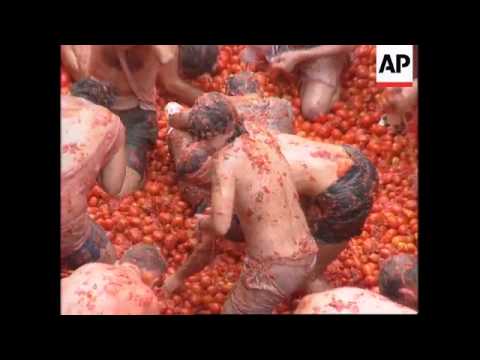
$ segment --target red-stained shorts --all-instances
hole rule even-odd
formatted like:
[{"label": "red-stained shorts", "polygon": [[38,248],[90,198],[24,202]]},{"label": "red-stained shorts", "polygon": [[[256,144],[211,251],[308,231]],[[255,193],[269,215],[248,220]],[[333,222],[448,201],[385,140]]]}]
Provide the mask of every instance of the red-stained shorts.
[{"label": "red-stained shorts", "polygon": [[103,228],[102,228],[88,217],[88,235],[85,241],[81,247],[73,253],[68,256],[64,259],[62,259],[62,265],[67,267],[73,270],[87,263],[98,262],[112,264],[116,261],[116,251]]},{"label": "red-stained shorts", "polygon": [[126,142],[127,162],[128,166],[144,177],[147,166],[147,159],[148,151],[152,150],[156,144],[158,128],[157,125],[156,112],[137,107],[129,110],[115,111],[115,112],[120,118],[126,130]]},{"label": "red-stained shorts", "polygon": [[295,259],[283,258],[272,260],[261,261],[246,257],[243,271],[239,279],[225,303],[223,309],[223,314],[271,314],[275,307],[283,301],[287,299],[305,284],[310,274],[314,271],[317,255],[316,253],[311,253],[300,259]]}]

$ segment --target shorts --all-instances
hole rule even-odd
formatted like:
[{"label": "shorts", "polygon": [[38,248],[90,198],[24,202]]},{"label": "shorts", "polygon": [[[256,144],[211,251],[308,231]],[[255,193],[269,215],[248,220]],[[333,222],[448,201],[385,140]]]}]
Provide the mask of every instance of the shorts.
[{"label": "shorts", "polygon": [[147,164],[147,155],[148,151],[152,150],[156,144],[158,131],[156,115],[155,111],[141,109],[140,106],[129,110],[114,111],[120,118],[126,130],[127,158],[127,165],[134,170],[144,177]]},{"label": "shorts", "polygon": [[290,297],[305,284],[311,274],[314,270],[317,254],[313,253],[306,256],[300,259],[289,259],[287,258],[263,261],[259,261],[246,257],[243,271],[238,281],[224,305],[223,310],[223,314],[271,314],[275,307],[283,301]]},{"label": "shorts", "polygon": [[89,234],[86,239],[86,240],[80,248],[62,260],[62,264],[73,270],[87,263],[98,262],[112,264],[116,261],[116,253],[115,249],[102,228],[88,217]]},{"label": "shorts", "polygon": [[373,197],[378,181],[378,174],[374,165],[359,150],[347,145],[342,146],[354,162],[345,175],[329,186],[325,192],[313,198],[302,199],[302,205],[313,236],[318,243],[337,244],[346,241],[355,236],[360,235],[365,221],[373,205]]}]

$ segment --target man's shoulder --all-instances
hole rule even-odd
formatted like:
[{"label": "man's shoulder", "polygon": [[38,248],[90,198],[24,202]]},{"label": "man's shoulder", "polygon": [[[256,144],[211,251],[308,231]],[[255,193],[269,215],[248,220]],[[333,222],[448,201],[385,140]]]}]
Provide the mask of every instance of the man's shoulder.
[{"label": "man's shoulder", "polygon": [[231,164],[234,160],[239,159],[239,157],[243,152],[242,146],[243,140],[238,137],[234,141],[230,143],[225,146],[212,157],[216,163],[221,162],[229,161]]}]

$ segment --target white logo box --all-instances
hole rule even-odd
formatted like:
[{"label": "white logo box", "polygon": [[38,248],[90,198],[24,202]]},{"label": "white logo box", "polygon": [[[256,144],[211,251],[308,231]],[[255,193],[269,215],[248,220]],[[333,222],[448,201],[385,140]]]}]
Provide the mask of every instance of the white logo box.
[{"label": "white logo box", "polygon": [[[405,87],[412,86],[413,82],[413,45],[376,45],[376,84],[380,87]],[[381,71],[383,66],[383,72],[379,72]]]}]

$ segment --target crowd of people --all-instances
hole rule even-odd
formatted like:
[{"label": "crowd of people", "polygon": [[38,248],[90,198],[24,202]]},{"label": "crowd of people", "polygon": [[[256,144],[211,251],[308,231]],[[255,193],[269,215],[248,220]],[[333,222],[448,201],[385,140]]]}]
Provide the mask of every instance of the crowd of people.
[{"label": "crowd of people", "polygon": [[[152,288],[160,284],[164,295],[175,294],[189,276],[199,272],[215,258],[216,238],[221,237],[246,244],[243,271],[223,306],[223,314],[271,314],[276,306],[300,291],[307,293],[294,312],[299,314],[362,313],[417,313],[417,258],[411,255],[395,255],[384,262],[379,278],[379,294],[365,289],[353,288],[331,288],[323,276],[325,269],[347,245],[350,239],[360,234],[372,206],[378,182],[376,166],[360,151],[349,145],[336,145],[309,140],[294,134],[294,117],[289,100],[263,95],[253,72],[242,72],[228,78],[225,93],[200,91],[187,80],[216,71],[219,50],[217,45],[63,45],[61,49],[62,63],[74,81],[69,94],[61,96],[61,264],[74,271],[61,282],[61,314],[158,314],[158,300]],[[119,259],[105,231],[87,214],[87,194],[96,183],[113,196],[122,198],[143,187],[149,154],[157,142],[156,99],[159,86],[179,102],[167,104],[169,128],[166,141],[174,164],[182,196],[192,208],[198,221],[197,235],[198,243],[190,256],[174,274],[165,276],[166,264],[157,245],[136,244]],[[306,119],[312,120],[329,111],[340,94],[340,75],[355,45],[250,45],[245,48],[241,59],[247,63],[268,67],[281,76],[300,76],[301,111]],[[405,128],[405,113],[414,111],[417,100],[417,80],[411,89],[388,89],[385,99],[385,123],[397,132]]]}]

